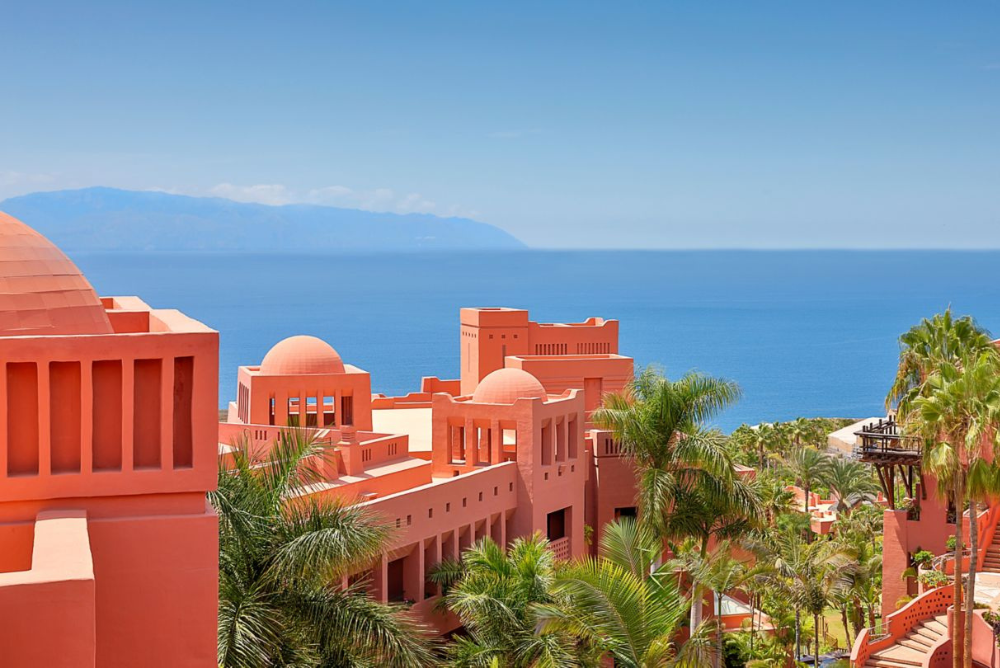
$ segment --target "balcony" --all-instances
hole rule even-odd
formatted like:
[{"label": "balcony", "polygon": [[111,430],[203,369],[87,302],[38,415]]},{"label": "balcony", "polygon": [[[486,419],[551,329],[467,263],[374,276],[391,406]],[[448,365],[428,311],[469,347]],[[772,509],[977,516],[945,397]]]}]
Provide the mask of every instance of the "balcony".
[{"label": "balcony", "polygon": [[869,423],[861,430],[855,433],[859,440],[856,450],[856,454],[861,461],[881,463],[919,464],[921,456],[921,443],[919,438],[901,434],[893,417]]},{"label": "balcony", "polygon": [[926,497],[921,468],[921,438],[902,434],[892,416],[868,424],[861,430],[855,433],[858,438],[854,456],[860,461],[872,464],[876,469],[881,487],[891,509],[896,510],[896,476],[899,475],[909,498],[915,498],[915,485],[919,478],[921,499]]},{"label": "balcony", "polygon": [[571,556],[570,540],[569,537],[564,537],[550,542],[549,546],[555,557],[560,560],[569,560]]}]

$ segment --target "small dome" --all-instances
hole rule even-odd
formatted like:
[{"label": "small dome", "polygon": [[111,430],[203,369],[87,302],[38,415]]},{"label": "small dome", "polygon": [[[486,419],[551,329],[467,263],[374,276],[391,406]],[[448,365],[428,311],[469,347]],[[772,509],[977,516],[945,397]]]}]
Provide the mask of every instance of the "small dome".
[{"label": "small dome", "polygon": [[260,366],[260,373],[267,375],[279,375],[283,376],[327,374],[338,374],[346,372],[343,361],[334,348],[318,337],[300,335],[287,338],[275,344],[265,356]]},{"label": "small dome", "polygon": [[73,262],[46,238],[22,222],[0,211],[0,336],[108,334],[113,333],[107,314],[93,288]]},{"label": "small dome", "polygon": [[526,398],[531,399],[538,398],[547,399],[546,391],[538,379],[524,370],[513,368],[503,368],[490,373],[479,383],[473,395],[473,401],[479,403],[512,404],[519,399]]}]

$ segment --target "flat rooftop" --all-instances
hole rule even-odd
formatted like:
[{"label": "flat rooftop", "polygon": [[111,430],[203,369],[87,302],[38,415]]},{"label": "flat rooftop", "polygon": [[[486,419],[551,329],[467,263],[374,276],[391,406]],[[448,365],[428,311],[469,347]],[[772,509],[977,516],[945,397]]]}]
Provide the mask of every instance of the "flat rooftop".
[{"label": "flat rooftop", "polygon": [[409,452],[430,452],[432,448],[432,408],[395,408],[393,409],[377,409],[372,411],[373,430],[378,433],[391,434],[405,434],[409,436]]}]

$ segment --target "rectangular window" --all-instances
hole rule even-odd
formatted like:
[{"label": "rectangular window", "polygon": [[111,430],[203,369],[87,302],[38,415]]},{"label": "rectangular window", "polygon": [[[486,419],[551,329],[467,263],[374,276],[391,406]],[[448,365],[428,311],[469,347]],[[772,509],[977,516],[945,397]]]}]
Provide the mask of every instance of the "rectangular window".
[{"label": "rectangular window", "polygon": [[133,414],[133,465],[135,469],[158,468],[161,464],[160,452],[161,438],[161,391],[162,359],[139,359],[134,361]]},{"label": "rectangular window", "polygon": [[50,383],[50,398],[51,470],[55,473],[78,473],[81,469],[81,367],[79,362],[52,362],[49,367]]},{"label": "rectangular window", "polygon": [[387,577],[387,596],[389,602],[403,602],[405,597],[404,584],[404,557],[388,562]]},{"label": "rectangular window", "polygon": [[353,396],[343,396],[341,399],[341,413],[342,425],[349,426],[353,425]]},{"label": "rectangular window", "polygon": [[[193,357],[188,356],[174,358],[173,417],[173,468],[190,468],[193,464],[193,426],[192,419],[194,368]],[[245,410],[247,417],[245,422],[249,421],[249,391],[246,390]]]},{"label": "rectangular window", "polygon": [[323,396],[323,425],[326,427],[330,427],[335,425],[335,397],[331,396]]},{"label": "rectangular window", "polygon": [[93,471],[120,471],[122,464],[122,415],[123,409],[122,362],[118,360],[94,361],[92,368],[92,427]]},{"label": "rectangular window", "polygon": [[39,470],[38,377],[37,366],[33,363],[10,363],[6,365],[7,395],[7,435],[8,441],[7,466],[9,475],[37,475]]},{"label": "rectangular window", "polygon": [[614,515],[615,521],[624,517],[633,518],[637,518],[637,512],[636,507],[632,506],[633,507],[623,507],[615,508]]},{"label": "rectangular window", "polygon": [[548,514],[547,519],[547,536],[550,541],[558,540],[566,536],[566,509],[562,509]]},{"label": "rectangular window", "polygon": [[317,398],[311,396],[305,398],[305,409],[306,419],[305,426],[310,427],[318,427],[318,405]]},{"label": "rectangular window", "polygon": [[541,431],[541,465],[550,465],[553,460],[553,428],[550,420],[543,425]]}]

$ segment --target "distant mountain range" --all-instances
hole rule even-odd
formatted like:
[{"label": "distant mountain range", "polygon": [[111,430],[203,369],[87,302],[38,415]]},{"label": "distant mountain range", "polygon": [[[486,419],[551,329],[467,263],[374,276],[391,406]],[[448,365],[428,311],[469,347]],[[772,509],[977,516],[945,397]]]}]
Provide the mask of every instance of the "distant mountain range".
[{"label": "distant mountain range", "polygon": [[521,241],[495,226],[463,218],[444,218],[426,214],[395,214],[311,205],[272,206],[237,202],[219,198],[201,198],[154,192],[95,187],[83,189],[33,193],[0,201],[0,210],[25,222],[66,251],[239,251],[258,252],[281,251],[360,251],[364,252],[442,250],[507,250],[526,247]]}]

